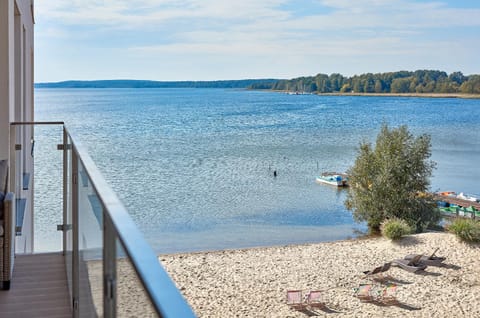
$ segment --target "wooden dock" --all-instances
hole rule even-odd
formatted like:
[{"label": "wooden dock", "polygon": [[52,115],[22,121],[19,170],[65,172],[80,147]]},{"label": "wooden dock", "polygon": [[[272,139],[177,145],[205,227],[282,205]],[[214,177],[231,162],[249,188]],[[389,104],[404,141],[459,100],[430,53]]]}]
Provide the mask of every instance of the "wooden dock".
[{"label": "wooden dock", "polygon": [[[434,197],[436,200],[446,202],[450,204],[454,204],[460,207],[464,208],[473,207],[476,211],[480,210],[480,203],[473,201],[461,199],[451,196],[434,193]],[[474,211],[465,211],[460,208],[456,208],[456,213],[442,212],[443,217],[462,218],[468,218],[475,219],[480,216]]]},{"label": "wooden dock", "polygon": [[468,207],[473,206],[475,209],[480,210],[480,203],[478,202],[461,199],[455,197],[437,194],[433,194],[436,200],[446,202],[450,204],[455,204],[462,207]]}]

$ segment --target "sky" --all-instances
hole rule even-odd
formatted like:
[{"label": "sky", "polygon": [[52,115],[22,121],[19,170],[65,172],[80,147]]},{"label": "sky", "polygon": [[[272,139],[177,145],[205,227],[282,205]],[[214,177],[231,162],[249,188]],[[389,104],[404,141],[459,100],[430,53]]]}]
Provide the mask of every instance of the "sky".
[{"label": "sky", "polygon": [[451,72],[460,71],[467,75],[480,73],[480,0],[246,0],[37,0],[35,6],[35,82],[53,82],[66,80],[135,79],[170,81],[185,80],[216,80],[258,78],[277,78],[288,79],[303,76],[337,73],[347,76],[366,73],[377,73],[404,70],[431,69]]}]

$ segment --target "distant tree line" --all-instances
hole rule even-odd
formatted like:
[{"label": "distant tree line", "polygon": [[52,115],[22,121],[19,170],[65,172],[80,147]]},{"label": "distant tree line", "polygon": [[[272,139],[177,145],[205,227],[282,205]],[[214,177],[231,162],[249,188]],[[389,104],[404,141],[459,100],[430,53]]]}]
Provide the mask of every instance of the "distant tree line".
[{"label": "distant tree line", "polygon": [[413,72],[404,71],[374,74],[370,73],[348,77],[335,73],[330,75],[320,74],[315,76],[294,78],[290,80],[266,79],[225,80],[211,81],[161,81],[139,80],[103,80],[81,81],[69,81],[45,83],[36,83],[34,88],[235,88],[268,89],[285,91],[317,93],[400,93],[453,93],[480,94],[480,75],[472,75],[466,76],[459,72],[454,72],[449,75],[445,72],[433,70],[418,70]]},{"label": "distant tree line", "polygon": [[344,93],[448,93],[480,94],[480,75],[474,75],[466,76],[459,72],[454,72],[449,75],[446,72],[434,70],[418,70],[413,72],[409,71],[404,71],[372,74],[370,73],[348,77],[336,73],[329,75],[323,74],[319,74],[315,76],[294,78],[290,80],[282,80],[267,82],[260,82],[254,83],[249,87],[252,89],[269,89],[287,91],[294,91],[314,93],[333,93],[337,92]]},{"label": "distant tree line", "polygon": [[242,80],[228,80],[206,81],[162,81],[140,80],[102,80],[80,81],[74,80],[58,82],[40,83],[35,83],[35,88],[248,88],[249,86],[256,85],[260,88],[268,88],[264,85],[271,87],[274,82],[279,81],[275,79],[246,79]]}]

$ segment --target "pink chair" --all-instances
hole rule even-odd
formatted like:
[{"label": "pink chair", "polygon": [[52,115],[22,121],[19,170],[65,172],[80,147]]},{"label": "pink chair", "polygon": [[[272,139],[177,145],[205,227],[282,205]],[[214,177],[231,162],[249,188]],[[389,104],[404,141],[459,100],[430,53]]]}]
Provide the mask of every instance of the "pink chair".
[{"label": "pink chair", "polygon": [[374,285],[370,284],[362,284],[358,286],[360,287],[355,288],[354,291],[354,296],[358,298],[361,302],[372,302],[376,300],[375,294],[374,293],[372,289]]},{"label": "pink chair", "polygon": [[302,294],[302,290],[287,290],[287,305],[296,310],[302,310],[306,309],[307,305],[303,300],[304,300]]},{"label": "pink chair", "polygon": [[385,304],[393,304],[398,302],[397,298],[396,297],[397,285],[393,284],[392,284],[390,285],[389,285],[384,288],[382,293],[379,298],[380,301]]},{"label": "pink chair", "polygon": [[315,291],[310,291],[307,295],[307,300],[306,300],[309,307],[314,308],[325,308],[326,306],[324,301],[323,300],[322,294],[323,292],[319,290],[313,290]]}]

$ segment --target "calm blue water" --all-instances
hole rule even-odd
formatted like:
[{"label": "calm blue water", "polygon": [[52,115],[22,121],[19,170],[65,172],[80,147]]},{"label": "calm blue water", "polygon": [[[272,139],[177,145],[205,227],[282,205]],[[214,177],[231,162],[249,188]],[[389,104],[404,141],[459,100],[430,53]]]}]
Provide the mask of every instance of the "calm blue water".
[{"label": "calm blue water", "polygon": [[[190,251],[337,240],[355,236],[357,231],[365,230],[365,225],[355,223],[343,204],[346,192],[314,183],[315,176],[325,170],[343,171],[353,164],[358,144],[363,140],[373,141],[383,121],[393,127],[406,123],[414,134],[427,133],[432,134],[433,150],[432,158],[438,164],[432,183],[432,190],[455,190],[473,194],[480,193],[480,170],[477,163],[480,157],[480,100],[379,97],[345,97],[286,94],[267,92],[213,89],[36,89],[36,120],[62,120],[79,138],[157,252]],[[61,192],[56,191],[55,180],[60,180],[61,153],[55,150],[56,143],[61,143],[61,130],[37,126],[36,131],[36,155],[37,219],[36,224],[37,250],[47,250],[59,247],[59,234],[54,232],[55,220],[61,220]],[[59,202],[58,210],[49,203],[52,199]],[[273,170],[278,171],[278,177],[273,179]]]}]

